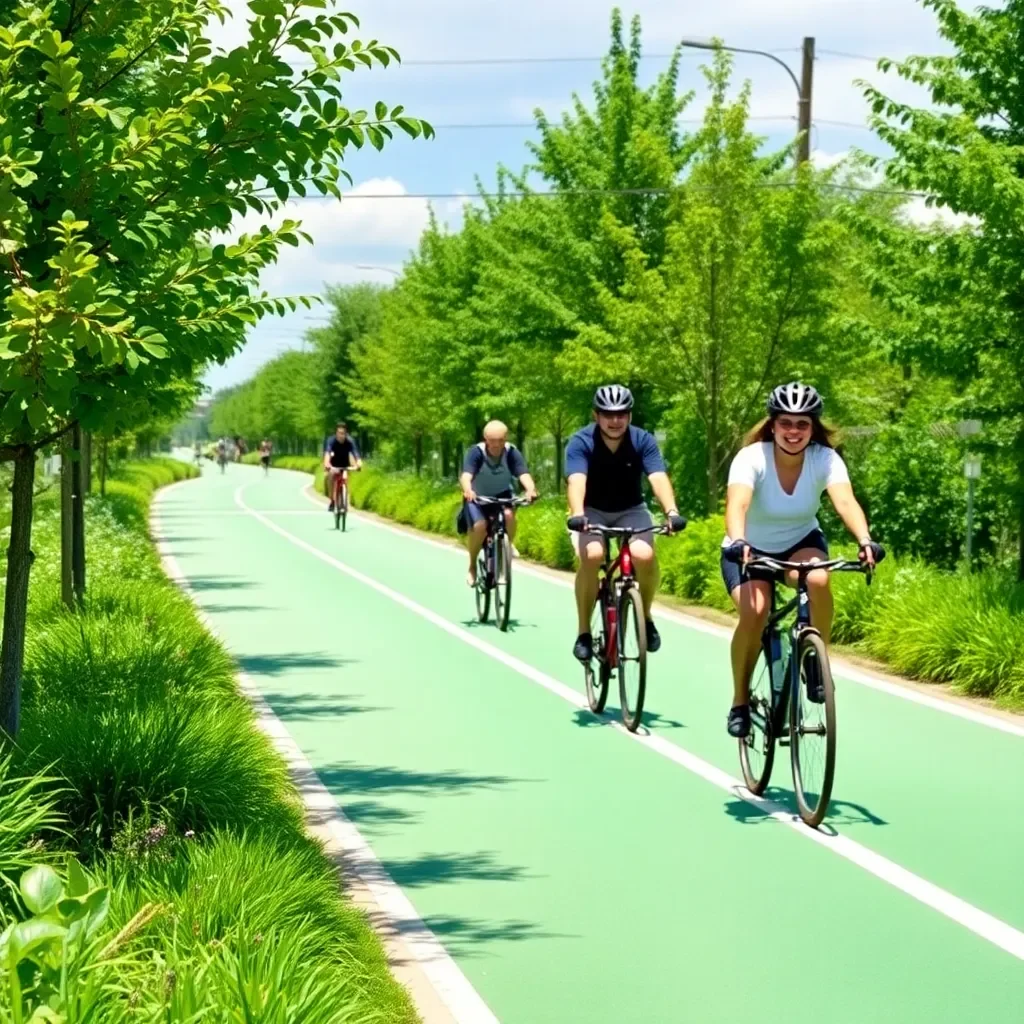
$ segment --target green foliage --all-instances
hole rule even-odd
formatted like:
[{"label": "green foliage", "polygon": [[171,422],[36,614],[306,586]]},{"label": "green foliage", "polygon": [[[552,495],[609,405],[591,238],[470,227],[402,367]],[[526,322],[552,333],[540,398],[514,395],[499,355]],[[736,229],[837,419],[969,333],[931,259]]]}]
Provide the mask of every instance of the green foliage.
[{"label": "green foliage", "polygon": [[1019,42],[1024,32],[1024,2],[1017,0],[968,12],[951,0],[922,0],[935,14],[951,55],[879,62],[882,71],[893,72],[928,93],[931,103],[925,108],[887,96],[879,87],[863,84],[873,109],[875,131],[894,151],[884,168],[891,183],[927,193],[930,204],[938,203],[975,221],[958,229],[937,228],[917,238],[880,234],[874,262],[865,265],[866,276],[891,307],[901,312],[900,328],[887,343],[904,359],[911,358],[951,378],[963,413],[982,418],[988,426],[983,449],[1006,479],[1017,513],[1014,529],[1019,545],[1018,575],[1024,580],[1024,380],[1024,327],[1019,313],[1024,299],[1024,178],[1021,174],[1020,147],[1024,131],[1024,101],[1019,85]]},{"label": "green foliage", "polygon": [[[247,40],[229,52],[213,51],[206,34],[209,19],[229,13],[220,1],[157,0],[127,7],[114,19],[98,18],[64,4],[9,3],[0,21],[0,244],[4,259],[0,295],[8,315],[0,325],[0,424],[13,440],[37,442],[55,427],[77,419],[88,429],[125,427],[181,406],[180,384],[192,380],[208,359],[224,360],[240,345],[246,329],[266,314],[283,313],[309,300],[273,299],[258,291],[259,273],[275,261],[282,246],[310,238],[292,219],[221,244],[214,235],[228,230],[235,214],[271,215],[293,196],[306,196],[308,182],[322,195],[339,197],[345,150],[369,143],[378,149],[397,131],[415,137],[433,135],[430,126],[379,103],[372,114],[342,106],[341,75],[358,67],[389,66],[398,56],[389,46],[343,39],[358,22],[352,14],[326,12],[323,0],[251,3]],[[299,70],[284,56],[308,58],[310,66]]]},{"label": "green foliage", "polygon": [[[64,849],[85,860],[92,878],[84,897],[99,891],[109,910],[88,941],[72,947],[53,940],[33,953],[45,966],[12,974],[0,960],[0,1020],[14,1017],[11,977],[19,977],[22,1019],[28,1020],[45,996],[66,1021],[121,1020],[129,993],[133,1017],[183,1024],[242,1013],[276,1024],[334,1024],[339,1020],[412,1022],[416,1017],[403,990],[392,980],[380,946],[361,913],[339,898],[336,871],[304,830],[301,812],[282,762],[255,726],[250,706],[236,690],[233,662],[201,625],[190,603],[162,576],[146,532],[146,511],[155,487],[196,474],[193,467],[167,459],[123,467],[120,493],[104,501],[93,495],[88,519],[94,572],[86,609],[72,617],[51,598],[51,577],[34,578],[27,650],[24,727],[18,747],[0,759],[0,929],[37,929],[39,913],[16,894],[22,871]],[[38,518],[37,549],[50,561],[59,548],[59,519],[45,510],[54,500],[48,495]],[[67,982],[58,999],[47,988],[52,969],[63,971]],[[75,885],[70,868],[67,882],[47,873],[46,891]],[[48,922],[53,935],[68,922]]]}]

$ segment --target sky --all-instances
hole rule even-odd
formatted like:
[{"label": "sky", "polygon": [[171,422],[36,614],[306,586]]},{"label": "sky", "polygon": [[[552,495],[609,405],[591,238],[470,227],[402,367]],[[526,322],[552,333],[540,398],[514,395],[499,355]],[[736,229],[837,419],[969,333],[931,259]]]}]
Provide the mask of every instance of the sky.
[{"label": "sky", "polygon": [[[260,283],[273,295],[321,294],[324,286],[365,280],[389,284],[416,245],[432,206],[439,217],[457,228],[463,200],[414,198],[421,194],[471,195],[479,178],[489,185],[500,162],[518,170],[527,162],[533,110],[556,116],[569,105],[574,91],[587,100],[608,44],[612,3],[601,0],[348,0],[339,9],[355,11],[362,25],[350,38],[375,39],[399,50],[403,65],[352,72],[341,83],[349,109],[371,109],[378,100],[405,106],[408,113],[433,123],[438,134],[432,141],[397,139],[380,153],[368,147],[345,158],[354,183],[345,199],[292,202],[282,215],[300,219],[316,244],[287,248]],[[875,58],[949,52],[937,33],[935,17],[916,0],[729,0],[700,6],[667,0],[634,0],[620,4],[626,22],[637,13],[643,25],[643,82],[652,82],[667,65],[667,55],[680,40],[720,38],[728,45],[773,51],[799,75],[802,37],[815,36],[817,53],[814,72],[812,152],[815,160],[828,164],[854,147],[880,154],[885,150],[866,126],[866,107],[856,78],[884,84],[891,95],[913,96],[908,85],[875,70]],[[784,146],[796,130],[797,91],[785,70],[763,56],[737,55],[735,82],[752,81],[752,124],[774,149]],[[265,320],[252,330],[244,349],[223,366],[212,366],[204,380],[212,391],[241,382],[282,351],[302,346],[304,332],[327,317],[325,306]],[[684,118],[700,119],[706,96],[699,68],[710,54],[686,50],[680,88],[698,92]],[[229,48],[245,38],[245,0],[229,0],[235,19],[211,33],[216,44]],[[533,57],[530,63],[469,64],[463,62]],[[916,201],[912,216],[928,218],[922,201]],[[237,229],[251,230],[262,221],[249,217]]]}]

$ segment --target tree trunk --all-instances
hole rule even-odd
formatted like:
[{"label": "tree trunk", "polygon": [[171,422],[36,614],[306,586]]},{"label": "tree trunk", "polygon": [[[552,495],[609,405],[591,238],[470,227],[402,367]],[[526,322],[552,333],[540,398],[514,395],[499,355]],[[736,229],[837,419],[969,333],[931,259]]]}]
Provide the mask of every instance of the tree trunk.
[{"label": "tree trunk", "polygon": [[92,487],[92,432],[84,432],[82,439],[83,477],[83,487],[86,494],[91,493]]},{"label": "tree trunk", "polygon": [[31,550],[32,504],[36,457],[34,451],[27,447],[15,458],[12,491],[12,515],[7,572],[7,582],[4,609],[2,648],[0,652],[0,727],[11,737],[17,735],[20,713],[20,694],[24,655],[29,577],[34,556]]},{"label": "tree trunk", "polygon": [[415,440],[415,451],[414,456],[415,464],[415,468],[417,476],[421,475],[423,460],[423,437],[420,433]]},{"label": "tree trunk", "polygon": [[84,510],[82,430],[77,423],[72,430],[72,442],[74,450],[74,460],[72,464],[72,482],[73,488],[72,499],[73,561],[72,559],[73,581],[76,600],[80,603],[84,600],[86,585],[86,564]]},{"label": "tree trunk", "polygon": [[61,539],[61,600],[68,609],[74,609],[73,571],[73,532],[72,528],[73,506],[73,482],[71,466],[71,447],[70,438],[65,436],[61,449],[61,469],[60,480],[61,492],[60,515]]},{"label": "tree trunk", "polygon": [[554,433],[554,443],[555,447],[554,454],[555,482],[555,487],[556,491],[561,491],[564,472],[563,461],[563,440],[561,420],[560,419]]},{"label": "tree trunk", "polygon": [[516,440],[515,445],[521,453],[524,449],[526,436],[525,426],[520,418],[516,423],[515,430],[515,434]]},{"label": "tree trunk", "polygon": [[106,493],[106,482],[108,466],[108,439],[104,437],[101,444],[100,481],[100,490],[101,496],[105,497]]},{"label": "tree trunk", "polygon": [[1018,469],[1018,540],[1019,544],[1018,567],[1018,580],[1024,582],[1024,426],[1022,426],[1017,435]]}]

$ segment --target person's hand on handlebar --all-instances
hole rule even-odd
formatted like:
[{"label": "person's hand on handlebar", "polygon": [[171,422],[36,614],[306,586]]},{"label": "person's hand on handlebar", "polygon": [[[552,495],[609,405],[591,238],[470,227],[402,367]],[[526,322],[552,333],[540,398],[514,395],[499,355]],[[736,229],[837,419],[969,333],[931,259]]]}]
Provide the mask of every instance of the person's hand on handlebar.
[{"label": "person's hand on handlebar", "polygon": [[464,489],[463,494],[464,500],[467,502],[472,502],[476,501],[477,496],[471,487],[467,487],[469,488]]},{"label": "person's hand on handlebar", "polygon": [[666,524],[670,534],[680,533],[686,528],[687,520],[676,509],[672,509],[666,515]]},{"label": "person's hand on handlebar", "polygon": [[884,547],[876,542],[872,541],[869,536],[861,540],[859,547],[858,558],[870,568],[876,567],[885,557],[886,553]]},{"label": "person's hand on handlebar", "polygon": [[752,555],[752,550],[750,546],[744,539],[740,538],[733,541],[723,549],[726,560],[741,565],[745,565],[750,559]]},{"label": "person's hand on handlebar", "polygon": [[570,516],[567,521],[567,527],[572,532],[584,532],[587,528],[587,519],[585,515],[578,515],[576,516]]},{"label": "person's hand on handlebar", "polygon": [[532,487],[527,489],[524,495],[525,500],[531,504],[537,500],[538,500],[539,495],[536,487]]}]

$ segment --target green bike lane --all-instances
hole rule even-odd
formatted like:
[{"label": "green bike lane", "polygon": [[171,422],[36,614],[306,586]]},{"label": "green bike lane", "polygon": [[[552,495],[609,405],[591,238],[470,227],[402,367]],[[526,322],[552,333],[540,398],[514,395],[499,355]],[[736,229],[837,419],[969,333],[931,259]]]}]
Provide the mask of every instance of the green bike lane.
[{"label": "green bike lane", "polygon": [[[270,529],[268,522],[439,614],[447,621],[574,688],[581,682],[568,651],[574,625],[570,592],[522,571],[516,576],[511,633],[475,625],[461,560],[451,552],[355,518],[344,536],[300,494],[300,476],[234,467],[169,492],[159,504],[169,545],[214,624],[362,834],[498,1018],[504,1021],[730,1021],[752,1011],[770,1020],[1020,1020],[1024,1014],[1022,962],[965,927],[590,716]],[[1016,781],[1022,777],[1024,741],[841,680],[837,828],[860,843],[1019,929],[1024,922],[1019,866],[1024,814]],[[735,749],[722,730],[728,649],[720,637],[664,622],[664,649],[652,658],[648,705],[652,732],[734,775]],[[788,799],[788,760],[778,759],[777,799]],[[235,495],[241,485],[241,502],[266,518],[242,514]]]}]

